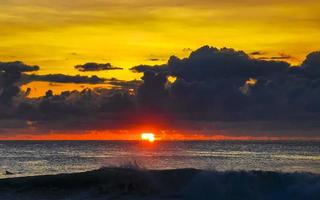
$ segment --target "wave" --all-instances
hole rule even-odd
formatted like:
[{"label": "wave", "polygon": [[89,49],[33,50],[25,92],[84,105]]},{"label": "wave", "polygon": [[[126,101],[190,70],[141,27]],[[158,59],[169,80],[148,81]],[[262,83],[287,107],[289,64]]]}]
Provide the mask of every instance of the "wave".
[{"label": "wave", "polygon": [[119,168],[102,168],[97,170],[79,173],[38,176],[15,178],[9,178],[0,180],[0,200],[17,200],[21,199],[25,200],[66,199],[74,200],[91,199],[95,200],[108,199],[181,199],[200,200],[204,199],[251,200],[296,200],[320,200],[320,175],[308,173],[290,173],[259,171],[229,171],[223,172],[192,169],[150,170],[135,168]]}]

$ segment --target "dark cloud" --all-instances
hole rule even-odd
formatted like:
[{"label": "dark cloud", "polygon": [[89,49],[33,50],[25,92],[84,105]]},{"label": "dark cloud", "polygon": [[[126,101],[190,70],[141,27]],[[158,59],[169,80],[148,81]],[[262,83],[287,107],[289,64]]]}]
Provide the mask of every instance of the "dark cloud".
[{"label": "dark cloud", "polygon": [[[320,110],[318,103],[320,94],[319,81],[313,80],[308,77],[306,71],[314,75],[318,74],[317,69],[319,57],[317,53],[310,54],[302,66],[294,69],[286,62],[261,60],[251,58],[244,52],[226,48],[219,49],[207,46],[205,46],[193,52],[192,52],[188,58],[181,59],[174,56],[171,56],[167,64],[159,66],[144,66],[140,68],[134,68],[136,71],[143,72],[151,71],[155,73],[165,72],[169,75],[177,77],[177,80],[168,88],[170,100],[171,111],[182,114],[182,116],[195,120],[250,120],[259,119],[263,120],[282,119],[299,119],[314,118]],[[247,83],[251,79],[255,80],[255,84]]]},{"label": "dark cloud", "polygon": [[157,58],[151,58],[148,60],[153,61],[159,61],[161,59]]},{"label": "dark cloud", "polygon": [[168,67],[170,74],[178,77],[183,79],[187,81],[201,81],[219,78],[242,78],[246,79],[249,77],[254,78],[264,76],[279,75],[277,74],[285,73],[289,66],[289,64],[284,62],[268,61],[259,60],[250,58],[247,54],[242,51],[236,51],[232,49],[225,48],[219,49],[207,46],[205,46],[191,53],[189,57],[184,59],[180,59],[174,56],[171,57],[168,62]]},{"label": "dark cloud", "polygon": [[74,75],[76,76],[61,74],[51,74],[45,75],[27,74],[23,74],[20,80],[20,84],[25,84],[34,81],[43,81],[47,82],[64,83],[88,84],[107,84],[115,88],[115,89],[126,90],[136,90],[138,85],[142,84],[140,80],[135,80],[127,81],[121,80],[114,78],[102,78],[94,75],[92,76],[88,76]]},{"label": "dark cloud", "polygon": [[251,52],[250,55],[255,55],[253,56],[258,55],[263,55],[264,53],[265,52],[257,51],[253,51],[255,52]]},{"label": "dark cloud", "polygon": [[11,73],[26,72],[38,71],[39,70],[39,66],[31,66],[27,65],[22,62],[18,61],[14,61],[16,62],[0,62],[0,71]]},{"label": "dark cloud", "polygon": [[142,82],[143,81],[137,80],[133,80],[129,81],[119,80],[115,78],[110,78],[112,79],[108,79],[107,82],[108,83],[111,85],[119,87],[125,89],[132,89],[136,90],[138,87]]},{"label": "dark cloud", "polygon": [[302,62],[302,67],[305,68],[310,68],[314,69],[316,68],[318,69],[320,65],[320,51],[316,51],[318,52],[313,52],[308,55],[307,56],[303,63]]},{"label": "dark cloud", "polygon": [[153,110],[154,109],[163,107],[168,96],[168,91],[166,88],[167,78],[166,74],[162,73],[156,73],[149,71],[147,71],[142,78],[143,82],[139,87],[138,89],[137,96],[139,102],[142,108],[145,108]]},{"label": "dark cloud", "polygon": [[301,70],[300,71],[306,76],[311,77],[309,78],[314,78],[319,79],[320,77],[320,51],[316,52],[314,52],[309,54],[304,61],[301,66]]},{"label": "dark cloud", "polygon": [[85,63],[87,64],[80,65],[76,65],[75,68],[76,69],[82,72],[93,71],[99,71],[116,70],[121,70],[124,68],[116,67],[113,66],[109,63],[102,64],[96,63]]},{"label": "dark cloud", "polygon": [[253,78],[264,76],[280,75],[288,70],[289,64],[285,62],[269,61],[260,60],[251,58],[244,52],[226,48],[219,49],[207,46],[205,46],[191,53],[189,57],[184,59],[180,59],[174,56],[170,57],[167,64],[163,65],[147,66],[149,65],[141,65],[131,68],[132,71],[137,72],[143,72],[150,71],[158,73],[161,72],[166,72],[173,76],[189,81],[201,81],[219,78],[239,78],[246,79],[250,77]]},{"label": "dark cloud", "polygon": [[[62,118],[76,123],[78,119],[88,127],[99,127],[106,129],[113,127],[123,127],[133,122],[138,123],[139,119],[150,120],[152,115],[156,119],[160,118],[164,121],[174,124],[174,121],[187,121],[185,127],[191,126],[192,122],[245,122],[266,121],[290,124],[291,122],[298,123],[307,123],[313,127],[319,126],[314,123],[320,119],[320,53],[316,52],[309,54],[301,65],[293,67],[286,62],[254,59],[242,51],[226,48],[219,49],[208,46],[204,46],[192,52],[189,57],[181,59],[175,56],[171,56],[166,64],[153,66],[141,65],[131,68],[132,71],[143,73],[142,80],[124,81],[116,79],[102,79],[83,76],[73,77],[62,75],[49,75],[45,76],[33,75],[24,75],[33,80],[60,81],[71,81],[76,83],[87,82],[85,83],[103,81],[116,87],[109,89],[101,89],[65,92],[60,95],[54,95],[50,90],[44,97],[36,99],[27,99],[15,105],[10,114],[18,119],[32,119],[36,121],[58,120]],[[12,80],[10,86],[16,85],[19,78],[12,75],[8,80]],[[173,76],[177,79],[172,83],[168,82],[168,76]],[[18,92],[11,88],[11,94],[6,96],[16,96]],[[162,120],[154,120],[157,125]],[[102,123],[105,119],[110,122]]]},{"label": "dark cloud", "polygon": [[292,56],[282,53],[280,54],[278,55],[280,56],[276,56],[270,57],[270,59],[275,60],[285,60],[293,58],[292,57]]},{"label": "dark cloud", "polygon": [[[18,61],[15,62],[0,62],[0,104],[10,105],[12,102],[13,98],[19,94],[20,93],[20,89],[18,85],[19,80],[20,81],[22,71],[23,72],[28,72],[40,70],[38,66],[30,66]],[[1,105],[0,105],[0,109],[1,109]]]},{"label": "dark cloud", "polygon": [[166,66],[167,65],[157,65],[153,66],[145,65],[140,65],[130,68],[131,71],[138,73],[143,73],[148,71],[158,73],[163,72],[167,72],[168,70]]},{"label": "dark cloud", "polygon": [[193,50],[190,48],[183,48],[182,51],[185,52],[191,52]]},{"label": "dark cloud", "polygon": [[[69,122],[73,122],[86,120],[91,121],[100,117],[98,116],[105,116],[104,119],[108,119],[111,115],[112,120],[117,120],[117,115],[121,113],[129,112],[133,110],[133,99],[132,95],[125,91],[121,90],[95,89],[85,89],[81,91],[67,91],[63,92],[59,95],[54,95],[52,91],[48,90],[45,96],[37,99],[28,99],[18,105],[15,110],[17,118],[27,118],[27,119],[41,122],[48,121],[59,121],[63,118],[62,124],[68,124]],[[80,126],[78,123],[75,128]],[[66,127],[64,128],[68,129],[70,128]]]},{"label": "dark cloud", "polygon": [[258,57],[258,59],[263,60],[288,60],[293,58],[293,57],[287,54],[281,53],[277,56],[265,57]]},{"label": "dark cloud", "polygon": [[56,74],[40,75],[32,74],[30,75],[24,75],[23,78],[24,78],[24,82],[39,81],[53,82],[62,83],[81,83],[96,84],[103,83],[107,80],[94,75],[92,76],[84,76],[76,75],[74,76],[62,74]]}]

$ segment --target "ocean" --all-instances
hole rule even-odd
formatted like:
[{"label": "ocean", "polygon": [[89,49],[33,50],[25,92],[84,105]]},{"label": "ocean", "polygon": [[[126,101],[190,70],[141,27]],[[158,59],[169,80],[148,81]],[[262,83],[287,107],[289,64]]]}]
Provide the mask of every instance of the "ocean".
[{"label": "ocean", "polygon": [[4,172],[7,170],[14,174],[8,177],[14,177],[79,172],[92,170],[104,167],[136,167],[150,169],[166,169],[191,168],[222,171],[237,170],[242,170],[249,171],[254,170],[288,172],[305,172],[320,173],[320,141],[156,141],[153,143],[137,141],[0,141],[0,169],[4,173],[0,173],[0,178],[7,178]]}]

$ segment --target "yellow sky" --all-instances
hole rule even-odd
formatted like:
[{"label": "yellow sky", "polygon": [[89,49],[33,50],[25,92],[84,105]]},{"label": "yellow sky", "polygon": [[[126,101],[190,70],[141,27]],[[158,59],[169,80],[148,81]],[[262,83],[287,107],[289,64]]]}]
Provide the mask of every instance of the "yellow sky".
[{"label": "yellow sky", "polygon": [[[96,74],[102,77],[114,77],[127,80],[141,77],[140,75],[131,73],[128,68],[140,64],[157,64],[164,63],[170,55],[185,57],[190,53],[190,49],[194,50],[203,45],[208,45],[218,47],[230,47],[248,52],[261,51],[267,56],[277,56],[281,54],[287,54],[293,57],[289,61],[295,64],[301,62],[307,53],[320,49],[320,0],[314,0],[227,0],[223,1],[217,0],[79,0],[72,1],[59,0],[1,0],[0,9],[0,39],[0,61],[21,60],[28,64],[36,64],[41,66],[40,74],[57,73],[90,75]],[[111,63],[115,66],[126,68],[123,70],[93,73],[81,73],[75,70],[73,66],[88,62]],[[159,59],[159,61],[150,61],[150,59]]]}]

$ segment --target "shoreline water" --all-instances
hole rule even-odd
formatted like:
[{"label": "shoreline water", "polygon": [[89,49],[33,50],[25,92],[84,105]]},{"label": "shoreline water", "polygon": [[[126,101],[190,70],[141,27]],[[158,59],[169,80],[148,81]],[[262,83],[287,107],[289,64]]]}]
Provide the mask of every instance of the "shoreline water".
[{"label": "shoreline water", "polygon": [[224,172],[194,169],[149,170],[143,169],[121,168],[103,168],[96,170],[77,173],[35,176],[0,179],[0,199],[13,200],[22,199],[26,200],[59,199],[79,200],[86,199],[98,200],[103,199],[201,199],[274,199],[305,199],[316,200],[320,199],[320,174],[295,172],[297,173],[287,173],[267,171],[226,171]]}]

